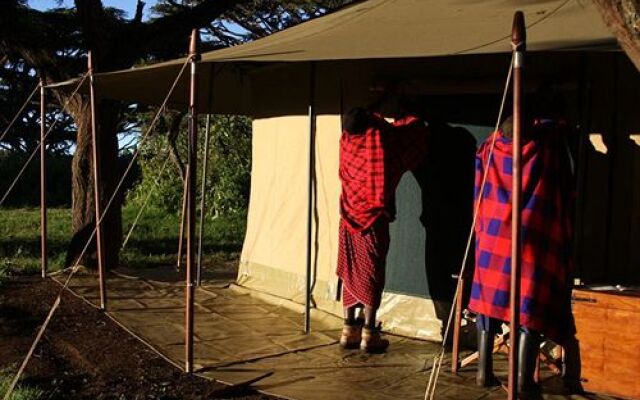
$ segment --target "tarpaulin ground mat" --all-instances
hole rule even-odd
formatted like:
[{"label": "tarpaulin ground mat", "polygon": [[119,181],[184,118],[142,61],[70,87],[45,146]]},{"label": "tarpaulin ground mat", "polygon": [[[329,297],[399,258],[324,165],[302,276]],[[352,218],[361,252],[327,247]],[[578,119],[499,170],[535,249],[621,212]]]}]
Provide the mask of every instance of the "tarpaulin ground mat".
[{"label": "tarpaulin ground mat", "polygon": [[[202,287],[197,288],[195,298],[195,371],[200,375],[231,384],[242,384],[253,380],[256,389],[284,398],[317,400],[326,399],[423,399],[433,355],[439,351],[440,345],[436,343],[388,335],[392,345],[386,354],[368,355],[357,350],[343,351],[337,344],[341,326],[340,318],[319,312],[312,315],[312,333],[305,335],[303,331],[303,308],[287,300],[273,298],[268,301],[268,296],[230,285],[227,281],[206,280]],[[109,274],[107,278],[108,314],[127,329],[175,364],[184,366],[184,283],[173,270],[165,273],[129,272]],[[436,399],[503,399],[506,393],[500,388],[482,389],[474,385],[475,365],[469,366],[456,376],[449,372],[449,363],[444,363],[436,394]],[[96,275],[80,274],[71,279],[70,290],[95,305],[99,299]],[[557,391],[558,381],[543,368],[545,391]],[[496,358],[496,374],[506,378],[506,358],[499,354]],[[547,399],[582,399],[586,397],[545,394]],[[56,277],[59,282],[66,276],[61,274]]]}]

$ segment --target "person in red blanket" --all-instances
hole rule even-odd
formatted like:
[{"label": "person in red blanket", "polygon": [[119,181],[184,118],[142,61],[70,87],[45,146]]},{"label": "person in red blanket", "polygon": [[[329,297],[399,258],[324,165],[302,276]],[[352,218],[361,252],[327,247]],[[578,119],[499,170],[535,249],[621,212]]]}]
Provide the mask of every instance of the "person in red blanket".
[{"label": "person in red blanket", "polygon": [[[376,324],[376,312],[379,307],[385,282],[385,261],[389,246],[389,223],[395,219],[395,191],[404,173],[417,167],[425,157],[427,137],[427,127],[424,121],[406,110],[411,107],[400,106],[401,112],[393,123],[389,123],[379,114],[360,108],[352,110],[343,119],[344,128],[340,141],[340,158],[339,173],[342,185],[340,204],[339,250],[337,272],[342,281],[345,322],[340,343],[345,348],[359,348],[368,352],[383,352],[390,343],[381,337],[379,328]],[[356,318],[356,310],[359,306],[364,308],[364,322]]]},{"label": "person in red blanket", "polygon": [[[519,335],[518,362],[517,389],[525,396],[539,393],[539,387],[533,382],[541,335],[561,345],[571,341],[575,332],[570,306],[570,299],[572,268],[571,256],[573,187],[572,164],[568,146],[568,126],[558,115],[559,106],[544,95],[539,94],[534,118],[526,123],[523,132],[522,165],[522,260],[520,314],[521,330],[510,335]],[[476,201],[480,203],[475,230],[476,238],[476,262],[469,306],[477,315],[479,363],[476,380],[479,386],[489,386],[497,383],[492,370],[492,354],[494,337],[503,321],[510,321],[509,307],[511,260],[511,201],[513,161],[512,154],[512,121],[508,118],[498,132],[493,153],[489,159],[493,134],[478,149],[476,163]],[[486,172],[487,176],[485,186],[480,186]]]}]

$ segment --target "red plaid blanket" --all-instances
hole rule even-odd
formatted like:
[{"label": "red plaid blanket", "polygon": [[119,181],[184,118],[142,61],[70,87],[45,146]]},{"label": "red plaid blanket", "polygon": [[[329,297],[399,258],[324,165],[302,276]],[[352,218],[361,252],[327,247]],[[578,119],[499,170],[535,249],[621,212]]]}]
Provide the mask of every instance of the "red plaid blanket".
[{"label": "red plaid blanket", "polygon": [[375,307],[379,306],[385,282],[385,267],[386,257],[389,246],[389,222],[395,218],[395,190],[403,174],[408,170],[416,168],[424,159],[427,139],[427,130],[425,124],[417,117],[408,117],[389,124],[380,115],[368,115],[362,132],[343,132],[340,143],[340,178],[342,182],[341,207],[341,216],[337,273],[343,281],[343,303],[345,307],[360,304]]},{"label": "red plaid blanket", "polygon": [[390,241],[389,236],[389,225],[387,221],[379,219],[366,230],[354,232],[349,229],[345,220],[341,220],[339,231],[339,250],[337,266],[337,275],[341,278],[343,287],[342,298],[344,307],[349,307],[359,304],[377,308],[380,304],[385,282],[385,263]]},{"label": "red plaid blanket", "polygon": [[[522,160],[523,164],[522,263],[520,316],[521,324],[540,333],[561,344],[567,336],[574,333],[570,308],[572,219],[570,206],[573,193],[570,160],[562,127],[553,121],[537,122],[532,131],[531,139],[523,147]],[[476,262],[469,308],[474,311],[503,321],[509,321],[509,306],[511,259],[511,240],[512,142],[499,133],[497,138],[492,160],[488,162],[491,137],[478,149],[476,163],[476,201],[481,200],[476,229]],[[488,175],[483,192],[478,194],[483,175],[488,168]]]},{"label": "red plaid blanket", "polygon": [[403,174],[408,170],[415,169],[423,160],[425,156],[427,136],[427,128],[420,118],[410,116],[390,124],[377,114],[370,114],[366,125],[366,129],[363,133],[343,132],[340,142],[340,161],[339,172],[342,183],[342,192],[340,200],[341,214],[352,231],[363,231],[372,225],[380,215],[385,215],[390,222],[395,218],[395,190]]}]

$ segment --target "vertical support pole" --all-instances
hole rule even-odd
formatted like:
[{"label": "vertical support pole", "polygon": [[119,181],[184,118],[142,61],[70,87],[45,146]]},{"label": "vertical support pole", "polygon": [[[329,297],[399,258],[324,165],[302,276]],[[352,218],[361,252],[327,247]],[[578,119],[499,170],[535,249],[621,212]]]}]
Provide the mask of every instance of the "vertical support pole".
[{"label": "vertical support pole", "polygon": [[191,36],[189,54],[191,67],[190,80],[189,111],[188,163],[186,180],[188,185],[187,196],[187,241],[186,252],[187,256],[186,267],[186,299],[185,322],[185,372],[193,373],[193,348],[194,326],[194,286],[193,275],[195,263],[195,212],[196,190],[197,146],[197,113],[196,109],[197,65],[199,59],[198,48],[199,36],[198,29],[193,29]]},{"label": "vertical support pole", "polygon": [[513,130],[512,207],[511,263],[510,302],[510,315],[511,343],[509,355],[508,400],[514,400],[518,398],[517,378],[518,372],[518,345],[520,322],[520,297],[521,255],[521,222],[522,212],[521,208],[522,180],[522,162],[521,158],[523,117],[522,112],[522,87],[524,59],[526,48],[526,34],[524,16],[523,12],[519,11],[514,14],[512,33],[512,46],[514,54],[513,89]]},{"label": "vertical support pole", "polygon": [[[459,355],[460,343],[460,335],[462,319],[462,306],[464,282],[464,274],[458,277],[455,301],[454,329],[453,333],[452,354],[452,373],[457,375],[460,365]],[[446,341],[447,337],[442,339]]]},{"label": "vertical support pole", "polygon": [[46,108],[45,85],[45,81],[43,76],[41,76],[40,81],[40,197],[41,219],[41,270],[42,278],[45,278],[48,270],[47,231],[47,219],[46,166],[46,145],[45,141],[46,131]]},{"label": "vertical support pole", "polygon": [[201,197],[198,242],[197,265],[197,278],[196,276],[197,286],[201,286],[203,242],[204,225],[205,223],[206,189],[206,183],[209,154],[209,144],[210,132],[211,114],[207,114],[205,129],[204,158],[202,170]]},{"label": "vertical support pole", "polygon": [[179,240],[176,267],[179,271],[182,264],[183,254],[183,249],[185,229],[186,221],[187,208],[188,190],[188,165],[183,178],[184,179],[183,186],[183,199],[180,217]]},{"label": "vertical support pole", "polygon": [[100,310],[106,310],[107,303],[105,281],[105,273],[104,240],[101,221],[102,217],[102,209],[100,188],[101,178],[101,168],[99,146],[99,138],[97,130],[96,114],[96,103],[94,81],[93,53],[89,50],[88,55],[88,66],[90,89],[91,128],[92,138],[93,166],[94,188],[95,221],[96,225],[96,233],[97,255],[99,279]]},{"label": "vertical support pole", "polygon": [[316,65],[312,61],[310,65],[309,98],[308,114],[309,118],[309,135],[308,194],[307,219],[306,267],[306,284],[304,332],[308,334],[311,330],[311,320],[312,280],[311,276],[312,272],[312,238],[313,222],[312,218],[313,212],[313,191],[315,168],[315,141],[316,121],[315,98],[315,93]]}]

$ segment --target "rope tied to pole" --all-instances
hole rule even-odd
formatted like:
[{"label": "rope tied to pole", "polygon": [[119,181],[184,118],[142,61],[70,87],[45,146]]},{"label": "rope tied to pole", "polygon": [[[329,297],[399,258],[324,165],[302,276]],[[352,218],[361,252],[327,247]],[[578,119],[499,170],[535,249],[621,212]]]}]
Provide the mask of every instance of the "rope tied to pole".
[{"label": "rope tied to pole", "polygon": [[[424,400],[433,400],[438,379],[446,350],[446,340],[449,334],[458,297],[462,295],[461,290],[461,285],[457,285],[452,303],[443,337],[443,340],[440,352],[434,357],[429,379],[425,393]],[[513,72],[514,60],[512,56],[507,75],[497,119],[492,135],[492,139],[487,158],[487,163],[491,162],[495,145],[497,138],[497,133],[504,110]],[[462,279],[466,271],[466,267],[471,248],[481,202],[481,196],[475,203],[472,221],[458,278],[458,282]],[[480,186],[480,193],[482,193],[486,183],[489,169],[485,169]],[[427,369],[427,361],[426,359],[423,369]]]},{"label": "rope tied to pole", "polygon": [[[12,394],[27,365],[49,324],[53,316],[60,305],[62,294],[67,290],[73,276],[79,269],[79,265],[80,261],[88,249],[91,242],[95,236],[98,228],[100,224],[105,217],[133,166],[142,146],[157,122],[160,116],[167,104],[185,70],[186,66],[191,60],[187,59],[180,70],[176,78],[170,88],[162,104],[146,131],[141,138],[140,142],[119,182],[109,200],[102,214],[74,264],[64,284],[59,291],[49,312],[45,320],[41,326],[31,346],[20,367],[4,395],[3,400],[10,400]],[[88,72],[84,76],[74,94],[88,76]]]}]

